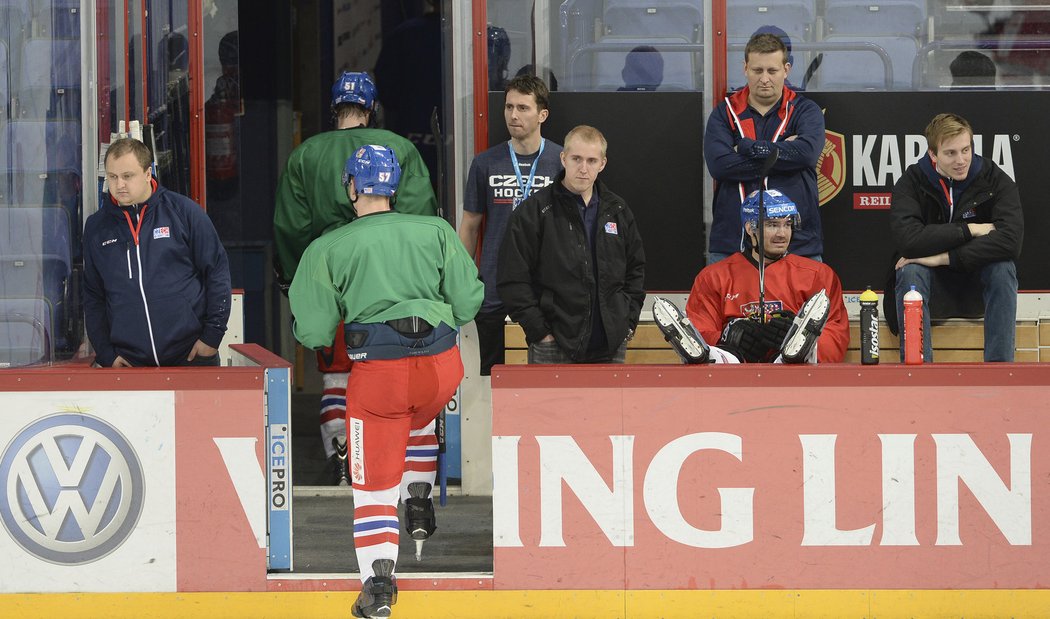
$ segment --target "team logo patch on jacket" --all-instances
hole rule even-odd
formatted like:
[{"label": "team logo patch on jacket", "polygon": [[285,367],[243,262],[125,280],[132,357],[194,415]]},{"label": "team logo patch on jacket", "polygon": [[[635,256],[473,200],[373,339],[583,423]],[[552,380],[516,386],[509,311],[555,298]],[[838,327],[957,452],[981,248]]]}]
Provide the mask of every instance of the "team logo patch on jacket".
[{"label": "team logo patch on jacket", "polygon": [[170,238],[170,227],[158,227],[153,230],[153,239]]},{"label": "team logo patch on jacket", "polygon": [[[749,302],[740,305],[740,312],[745,317],[753,319],[757,319],[761,314],[758,302]],[[767,320],[777,313],[783,312],[784,308],[783,302],[779,300],[766,300],[764,304],[765,315]]]},{"label": "team logo patch on jacket", "polygon": [[608,234],[618,235],[617,223],[613,222],[607,222],[604,227],[604,231]]}]

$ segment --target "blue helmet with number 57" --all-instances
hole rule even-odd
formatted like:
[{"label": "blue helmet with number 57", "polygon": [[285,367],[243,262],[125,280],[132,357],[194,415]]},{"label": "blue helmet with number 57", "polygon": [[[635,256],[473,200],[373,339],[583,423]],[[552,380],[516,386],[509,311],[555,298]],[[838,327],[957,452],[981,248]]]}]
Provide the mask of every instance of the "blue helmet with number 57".
[{"label": "blue helmet with number 57", "polygon": [[359,105],[368,111],[374,111],[377,94],[377,90],[372,78],[365,72],[343,72],[332,88],[332,98],[331,105],[333,109],[338,105],[346,103]]},{"label": "blue helmet with number 57", "polygon": [[389,148],[378,145],[366,145],[359,148],[346,162],[342,179],[344,188],[348,186],[352,177],[358,194],[368,195],[393,196],[398,188],[401,174],[401,169],[395,153]]}]

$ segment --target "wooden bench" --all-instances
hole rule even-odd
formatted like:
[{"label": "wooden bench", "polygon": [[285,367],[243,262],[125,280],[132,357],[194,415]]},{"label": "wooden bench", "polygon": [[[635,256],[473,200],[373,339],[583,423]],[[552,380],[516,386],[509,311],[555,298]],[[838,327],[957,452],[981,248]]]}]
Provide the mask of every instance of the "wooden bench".
[{"label": "wooden bench", "polygon": [[[936,362],[979,362],[983,360],[983,321],[977,320],[951,319],[934,323],[932,328],[934,355]],[[628,345],[626,362],[634,364],[671,364],[680,363],[679,357],[666,341],[656,325],[650,321],[639,324],[635,337]],[[1050,318],[1036,321],[1017,321],[1016,326],[1016,348],[1015,361],[1020,362],[1050,361]],[[511,364],[525,364],[527,360],[527,347],[523,331],[517,323],[508,323],[505,328],[506,342],[506,363]],[[900,341],[889,330],[886,324],[882,322],[880,333],[880,345],[882,362],[899,362],[898,346]],[[857,321],[850,321],[850,342],[844,362],[860,364],[860,346],[859,325]]]}]

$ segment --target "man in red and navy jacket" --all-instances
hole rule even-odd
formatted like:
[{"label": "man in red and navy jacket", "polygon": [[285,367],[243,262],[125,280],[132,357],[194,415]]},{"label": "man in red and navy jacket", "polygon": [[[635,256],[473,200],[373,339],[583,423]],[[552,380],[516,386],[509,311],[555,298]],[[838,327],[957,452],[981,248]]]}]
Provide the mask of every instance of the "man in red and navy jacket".
[{"label": "man in red and navy jacket", "polygon": [[705,161],[716,183],[707,263],[716,262],[742,250],[744,239],[740,221],[740,208],[744,198],[759,187],[762,166],[774,149],[779,152],[776,161],[768,174],[767,188],[779,190],[796,204],[803,224],[794,234],[790,248],[791,253],[820,260],[823,251],[821,218],[818,209],[816,165],[825,143],[825,126],[822,112],[816,104],[785,85],[791,66],[788,60],[789,52],[784,42],[774,34],[763,33],[752,36],[745,49],[744,70],[748,85],[721,101],[709,118],[704,138]]},{"label": "man in red and navy jacket", "polygon": [[228,258],[212,222],[201,207],[188,198],[159,186],[149,172],[152,158],[147,147],[135,139],[119,139],[108,148],[105,163],[109,193],[86,222],[83,243],[85,267],[84,303],[87,334],[96,353],[96,363],[103,367],[171,366],[178,365],[219,365],[218,348],[225,333],[230,312],[231,287]]}]

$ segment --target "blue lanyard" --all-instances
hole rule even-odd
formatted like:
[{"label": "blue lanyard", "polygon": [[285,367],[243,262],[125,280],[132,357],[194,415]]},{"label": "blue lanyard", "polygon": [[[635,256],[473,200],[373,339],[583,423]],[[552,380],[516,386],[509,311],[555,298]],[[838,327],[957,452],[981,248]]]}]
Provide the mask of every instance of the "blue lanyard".
[{"label": "blue lanyard", "polygon": [[522,196],[513,198],[513,208],[516,208],[524,199],[528,197],[532,186],[540,157],[544,150],[546,140],[541,138],[541,144],[538,152],[532,164],[527,182],[524,182],[521,174],[517,157],[510,141],[508,141],[508,147],[514,171],[517,177],[518,186],[522,191]]}]

